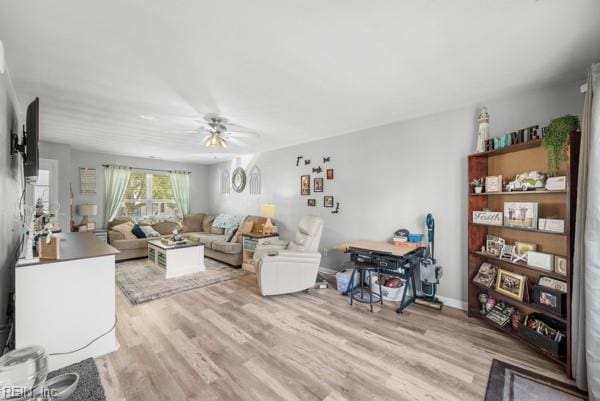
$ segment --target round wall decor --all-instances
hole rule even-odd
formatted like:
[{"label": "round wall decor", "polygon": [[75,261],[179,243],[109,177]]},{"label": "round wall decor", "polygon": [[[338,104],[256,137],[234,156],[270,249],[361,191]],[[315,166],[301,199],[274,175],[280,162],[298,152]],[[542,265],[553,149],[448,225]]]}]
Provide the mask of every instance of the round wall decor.
[{"label": "round wall decor", "polygon": [[242,167],[238,167],[233,171],[232,178],[232,186],[234,190],[235,191],[239,193],[243,191],[246,185],[246,175],[245,171]]}]

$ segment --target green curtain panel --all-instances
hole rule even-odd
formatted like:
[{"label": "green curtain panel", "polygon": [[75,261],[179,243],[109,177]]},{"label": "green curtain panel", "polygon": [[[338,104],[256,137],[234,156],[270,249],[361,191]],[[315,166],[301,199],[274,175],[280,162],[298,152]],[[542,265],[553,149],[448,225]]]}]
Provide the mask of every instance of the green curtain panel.
[{"label": "green curtain panel", "polygon": [[131,174],[131,170],[129,167],[121,166],[115,166],[111,165],[106,167],[104,173],[104,183],[105,187],[104,196],[104,221],[105,225],[116,217],[125,195]]},{"label": "green curtain panel", "polygon": [[172,189],[175,199],[178,208],[183,217],[188,214],[190,210],[189,201],[189,173],[181,171],[174,171],[169,174]]}]

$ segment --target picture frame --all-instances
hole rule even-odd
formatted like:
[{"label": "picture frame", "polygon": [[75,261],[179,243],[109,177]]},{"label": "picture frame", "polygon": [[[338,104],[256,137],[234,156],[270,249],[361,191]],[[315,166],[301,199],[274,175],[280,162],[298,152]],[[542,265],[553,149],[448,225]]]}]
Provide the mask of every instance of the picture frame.
[{"label": "picture frame", "polygon": [[497,175],[499,176],[489,176],[485,177],[485,193],[502,192],[503,187],[502,176],[502,175]]},{"label": "picture frame", "polygon": [[307,199],[307,206],[312,207],[316,207],[316,199],[312,198],[311,199]]},{"label": "picture frame", "polygon": [[310,184],[311,186],[310,179],[310,175],[302,175],[300,180],[301,196],[310,195]]},{"label": "picture frame", "polygon": [[511,298],[523,301],[526,286],[527,276],[508,271],[509,270],[499,269],[496,282],[496,292]]},{"label": "picture frame", "polygon": [[334,169],[332,168],[326,170],[326,176],[327,180],[333,180],[334,178]]},{"label": "picture frame", "polygon": [[567,274],[567,259],[563,257],[555,255],[554,260],[554,266],[555,272],[564,276],[568,275]]},{"label": "picture frame", "polygon": [[321,177],[316,177],[318,178],[314,178],[313,185],[313,192],[323,192],[324,182],[323,178]]},{"label": "picture frame", "polygon": [[504,202],[504,224],[505,226],[522,228],[536,230],[538,226],[538,203],[532,202]]},{"label": "picture frame", "polygon": [[540,285],[536,284],[534,286],[534,296],[533,301],[534,303],[559,315],[563,316],[566,314],[567,294],[559,291],[555,289]]},{"label": "picture frame", "polygon": [[498,267],[491,264],[487,262],[483,262],[480,266],[477,273],[472,281],[475,283],[488,288],[492,287],[495,283],[498,269]]},{"label": "picture frame", "polygon": [[334,204],[334,197],[332,196],[324,196],[324,205],[322,205],[326,208],[333,208]]},{"label": "picture frame", "polygon": [[505,244],[505,240],[500,237],[493,235],[486,235],[486,244],[485,249],[488,254],[498,257],[500,257],[502,249]]}]

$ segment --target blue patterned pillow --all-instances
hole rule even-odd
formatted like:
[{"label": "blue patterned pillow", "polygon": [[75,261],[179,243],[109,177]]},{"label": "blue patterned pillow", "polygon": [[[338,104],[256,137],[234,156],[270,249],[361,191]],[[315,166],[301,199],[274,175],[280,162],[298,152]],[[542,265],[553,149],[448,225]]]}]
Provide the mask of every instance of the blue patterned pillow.
[{"label": "blue patterned pillow", "polygon": [[146,234],[144,232],[141,228],[139,224],[135,224],[132,229],[132,233],[139,239],[142,238],[146,238]]},{"label": "blue patterned pillow", "polygon": [[219,228],[228,228],[230,219],[234,217],[227,214],[220,214],[215,217],[215,218],[212,224],[212,227]]},{"label": "blue patterned pillow", "polygon": [[233,238],[234,238],[237,231],[238,231],[238,227],[232,227],[234,228],[230,228],[226,229],[225,234],[225,241],[228,242],[232,242]]}]

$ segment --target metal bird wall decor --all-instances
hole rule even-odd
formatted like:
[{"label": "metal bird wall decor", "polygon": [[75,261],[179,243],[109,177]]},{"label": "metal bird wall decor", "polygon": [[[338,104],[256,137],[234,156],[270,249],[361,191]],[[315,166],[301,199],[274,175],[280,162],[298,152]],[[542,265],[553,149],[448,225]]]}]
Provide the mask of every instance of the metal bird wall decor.
[{"label": "metal bird wall decor", "polygon": [[321,167],[321,166],[316,167],[318,168],[312,168],[312,172],[318,174],[322,173],[323,171]]},{"label": "metal bird wall decor", "polygon": [[300,163],[300,162],[303,158],[303,156],[297,156],[297,160],[296,165],[298,167]]},{"label": "metal bird wall decor", "polygon": [[329,156],[325,157],[323,157],[323,163],[326,163],[331,161],[331,157]]}]

